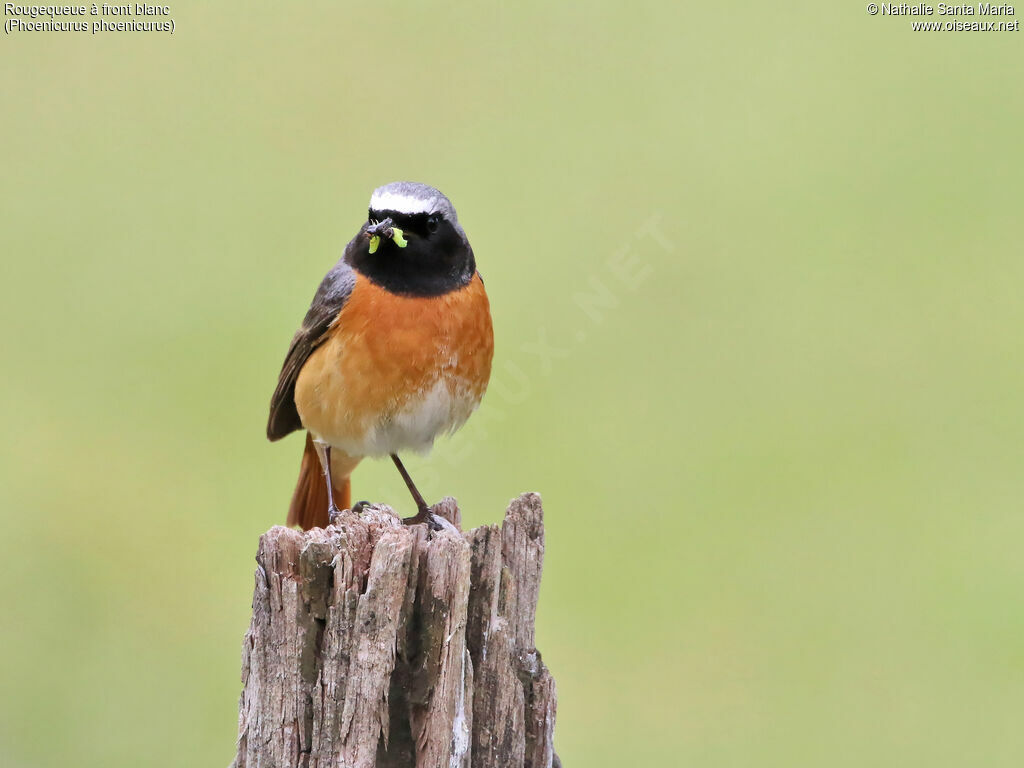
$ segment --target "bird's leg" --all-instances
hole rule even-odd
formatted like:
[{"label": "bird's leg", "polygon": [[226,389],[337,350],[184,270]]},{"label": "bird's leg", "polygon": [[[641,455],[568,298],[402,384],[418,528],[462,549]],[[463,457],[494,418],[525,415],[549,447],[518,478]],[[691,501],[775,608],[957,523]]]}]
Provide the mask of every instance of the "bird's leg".
[{"label": "bird's leg", "polygon": [[428,523],[433,529],[438,529],[441,527],[434,521],[429,507],[416,487],[414,483],[397,454],[391,454],[391,457],[407,486],[416,504],[418,511],[417,515],[403,519],[403,523],[407,525],[412,525],[422,523]]},{"label": "bird's leg", "polygon": [[331,445],[318,440],[314,440],[314,446],[321,463],[324,473],[326,481],[328,501],[328,519],[329,523],[333,523],[336,517],[340,512],[334,501],[330,459]]}]

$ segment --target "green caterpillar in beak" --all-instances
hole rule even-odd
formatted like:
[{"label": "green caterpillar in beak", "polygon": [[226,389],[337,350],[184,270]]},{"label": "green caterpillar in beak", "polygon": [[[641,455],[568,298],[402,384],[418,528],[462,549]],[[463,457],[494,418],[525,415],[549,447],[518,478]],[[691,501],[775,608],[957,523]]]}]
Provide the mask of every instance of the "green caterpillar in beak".
[{"label": "green caterpillar in beak", "polygon": [[[397,246],[404,249],[408,243],[404,236],[403,231],[397,227],[392,227],[390,237]],[[374,235],[370,237],[369,254],[374,254],[377,250],[380,244],[380,236]]]}]

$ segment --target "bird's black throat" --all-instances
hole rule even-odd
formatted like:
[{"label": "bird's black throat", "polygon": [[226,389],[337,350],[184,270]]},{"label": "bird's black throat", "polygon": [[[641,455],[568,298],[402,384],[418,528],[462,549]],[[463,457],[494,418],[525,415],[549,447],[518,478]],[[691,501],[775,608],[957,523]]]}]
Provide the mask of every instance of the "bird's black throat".
[{"label": "bird's black throat", "polygon": [[364,225],[346,248],[345,259],[354,269],[376,284],[393,293],[421,297],[438,296],[463,287],[471,281],[476,269],[474,254],[461,228],[445,219],[430,221],[426,214],[405,214],[389,211],[379,213],[392,219],[394,226],[401,229],[407,243],[403,248],[390,239],[382,236],[375,252],[371,254],[369,237],[366,231],[371,222]]}]

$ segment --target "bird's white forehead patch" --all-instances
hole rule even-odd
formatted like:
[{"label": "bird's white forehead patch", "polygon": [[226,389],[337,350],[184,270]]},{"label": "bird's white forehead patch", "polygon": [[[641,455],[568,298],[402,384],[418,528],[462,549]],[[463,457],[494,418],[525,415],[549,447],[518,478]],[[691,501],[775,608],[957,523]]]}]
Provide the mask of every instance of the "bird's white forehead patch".
[{"label": "bird's white forehead patch", "polygon": [[371,197],[370,204],[370,209],[374,211],[394,211],[405,214],[429,214],[441,211],[443,206],[441,197],[420,197],[383,188],[375,191]]}]

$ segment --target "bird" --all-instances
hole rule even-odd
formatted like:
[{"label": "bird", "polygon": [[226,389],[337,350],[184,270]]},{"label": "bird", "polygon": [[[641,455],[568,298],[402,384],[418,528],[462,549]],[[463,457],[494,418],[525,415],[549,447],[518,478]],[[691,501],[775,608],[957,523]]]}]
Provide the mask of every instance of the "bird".
[{"label": "bird", "polygon": [[289,346],[271,399],[267,430],[268,440],[276,441],[295,431],[307,431],[297,484],[288,511],[287,524],[307,529],[330,525],[341,510],[351,508],[351,474],[363,458],[391,458],[416,504],[418,514],[404,519],[405,524],[438,524],[398,455],[405,452],[428,453],[437,437],[457,431],[480,405],[489,381],[494,349],[492,321],[488,297],[470,243],[450,200],[437,189],[424,183],[398,181],[376,188],[370,198],[367,219],[348,243],[339,261],[327,272]]}]

